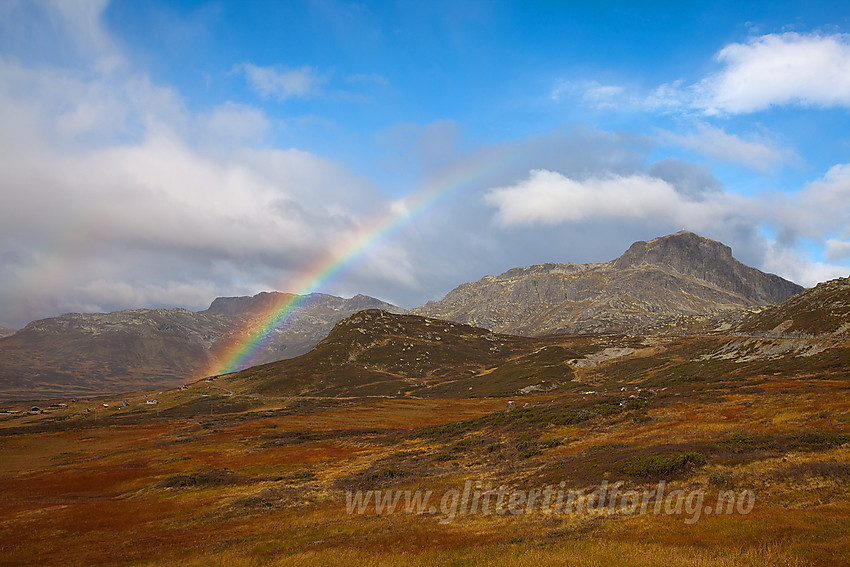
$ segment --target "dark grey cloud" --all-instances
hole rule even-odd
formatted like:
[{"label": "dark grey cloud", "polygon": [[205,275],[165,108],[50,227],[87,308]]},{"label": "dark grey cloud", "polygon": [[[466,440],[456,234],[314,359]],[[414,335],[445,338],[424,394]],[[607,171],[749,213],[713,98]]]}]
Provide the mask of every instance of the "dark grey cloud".
[{"label": "dark grey cloud", "polygon": [[722,183],[713,174],[709,166],[694,163],[675,158],[667,158],[653,163],[647,169],[647,173],[651,176],[665,181],[671,184],[677,192],[691,199],[698,200],[703,199],[707,194],[718,193],[722,190]]}]

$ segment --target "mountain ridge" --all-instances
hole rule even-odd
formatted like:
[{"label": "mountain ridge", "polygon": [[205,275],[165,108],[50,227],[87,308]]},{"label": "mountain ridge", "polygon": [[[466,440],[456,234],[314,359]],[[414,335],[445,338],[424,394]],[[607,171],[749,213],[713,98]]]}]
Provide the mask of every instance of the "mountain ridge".
[{"label": "mountain ridge", "polygon": [[628,327],[634,332],[658,331],[666,327],[671,328],[688,319],[706,316],[729,310],[752,308],[775,303],[802,291],[803,287],[773,274],[768,274],[738,262],[725,244],[686,231],[634,243],[619,257],[607,263],[565,264],[549,263],[511,269],[497,276],[486,276],[477,281],[462,284],[449,292],[442,300],[429,302],[409,312],[480,326],[499,332],[533,336],[558,333],[619,332]]},{"label": "mountain ridge", "polygon": [[[0,339],[0,396],[17,398],[59,395],[87,395],[153,387],[173,387],[194,379],[216,358],[218,352],[231,342],[259,327],[265,310],[296,296],[279,292],[265,292],[252,296],[215,299],[207,310],[195,312],[183,308],[161,309],[134,309],[103,313],[70,313],[31,322],[14,334]],[[403,311],[394,305],[361,295],[346,299],[324,294],[310,294],[303,300],[303,307],[286,325],[275,333],[255,359],[259,363],[295,357],[310,351],[339,320],[366,307]]]}]

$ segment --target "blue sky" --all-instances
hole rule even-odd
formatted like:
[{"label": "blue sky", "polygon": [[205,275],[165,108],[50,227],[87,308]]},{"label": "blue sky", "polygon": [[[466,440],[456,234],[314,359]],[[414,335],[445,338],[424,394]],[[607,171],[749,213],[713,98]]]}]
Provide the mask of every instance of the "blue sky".
[{"label": "blue sky", "polygon": [[18,327],[35,318],[66,312],[166,306],[205,307],[216,296],[289,289],[315,258],[334,253],[341,242],[362,237],[375,220],[403,212],[416,195],[456,172],[476,171],[430,209],[416,212],[402,227],[368,249],[360,263],[323,291],[343,295],[365,293],[409,307],[440,297],[457,284],[516,266],[548,261],[608,261],[633,242],[685,229],[724,241],[741,261],[807,285],[850,273],[850,12],[845,2],[524,2],[293,2],[5,1],[0,7],[0,193],[9,205],[0,212],[0,324]]},{"label": "blue sky", "polygon": [[[159,84],[175,86],[191,111],[205,112],[228,100],[261,107],[269,118],[285,122],[307,117],[315,120],[294,130],[270,132],[270,144],[290,145],[323,154],[372,176],[383,176],[378,133],[404,123],[424,125],[442,120],[453,120],[462,128],[466,143],[475,144],[526,137],[567,125],[584,124],[607,130],[627,129],[652,135],[655,128],[676,129],[689,121],[680,114],[581,104],[581,84],[616,85],[644,93],[675,80],[693,84],[719,68],[713,56],[725,46],[767,33],[840,33],[848,23],[846,3],[784,3],[616,2],[601,7],[584,2],[480,2],[366,3],[319,2],[179,3],[120,2],[109,5],[103,19],[123,50]],[[829,166],[847,152],[822,143],[825,129],[838,133],[846,124],[846,110],[807,112],[798,106],[711,121],[732,131],[765,135],[796,148],[806,143],[821,146],[809,159],[812,172]],[[303,97],[259,94],[239,70],[243,64],[304,72],[314,84]],[[396,191],[391,175],[384,182],[388,192]],[[340,128],[345,140],[340,140],[326,129]],[[556,100],[552,95],[561,84],[563,91]],[[782,182],[796,171],[775,180]]]}]

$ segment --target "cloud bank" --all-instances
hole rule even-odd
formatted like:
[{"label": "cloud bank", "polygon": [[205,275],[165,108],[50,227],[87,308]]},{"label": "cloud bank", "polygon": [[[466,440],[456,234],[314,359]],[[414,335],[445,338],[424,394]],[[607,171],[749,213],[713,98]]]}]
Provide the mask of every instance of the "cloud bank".
[{"label": "cloud bank", "polygon": [[[179,305],[202,309],[217,295],[285,288],[307,266],[359,231],[374,216],[390,206],[372,183],[329,159],[297,149],[277,149],[263,143],[272,122],[259,107],[227,101],[201,113],[189,110],[177,90],[157,85],[127,64],[103,65],[102,61],[124,61],[98,23],[105,3],[97,1],[78,11],[65,9],[62,3],[41,6],[69,38],[65,44],[80,53],[80,63],[27,62],[0,56],[0,153],[3,157],[0,180],[5,206],[0,209],[0,320],[18,327],[35,318],[70,311],[97,311],[142,306]],[[377,249],[350,277],[365,288],[378,282],[411,283],[406,256],[400,248],[390,243]],[[283,73],[246,66],[258,89],[273,97],[308,96],[322,82],[310,67]]]}]

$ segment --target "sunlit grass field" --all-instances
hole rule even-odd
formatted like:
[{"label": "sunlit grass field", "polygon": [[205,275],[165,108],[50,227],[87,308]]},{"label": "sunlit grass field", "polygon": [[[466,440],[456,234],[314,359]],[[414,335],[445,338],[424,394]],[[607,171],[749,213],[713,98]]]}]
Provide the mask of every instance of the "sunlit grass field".
[{"label": "sunlit grass field", "polygon": [[[569,394],[516,398],[518,408],[506,413],[504,398],[423,400],[363,398],[294,405],[285,399],[253,411],[172,417],[142,406],[120,419],[102,409],[98,421],[75,406],[52,414],[4,418],[0,448],[0,563],[12,565],[387,565],[684,565],[842,565],[850,555],[850,465],[848,384],[842,380],[766,378],[750,385],[696,390],[671,388],[644,403],[621,406],[600,395]],[[690,524],[685,514],[590,512],[559,515],[537,509],[527,514],[466,514],[447,522],[441,513],[347,513],[345,493],[349,490],[428,489],[438,494],[476,480],[517,488],[537,488],[548,484],[587,489],[619,480],[638,490],[664,480],[669,489],[704,490],[707,503],[722,490],[751,490],[757,498],[750,514],[703,515]],[[679,454],[698,454],[699,459],[676,459]]]}]

